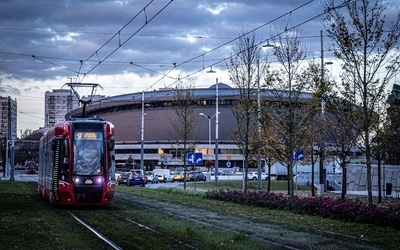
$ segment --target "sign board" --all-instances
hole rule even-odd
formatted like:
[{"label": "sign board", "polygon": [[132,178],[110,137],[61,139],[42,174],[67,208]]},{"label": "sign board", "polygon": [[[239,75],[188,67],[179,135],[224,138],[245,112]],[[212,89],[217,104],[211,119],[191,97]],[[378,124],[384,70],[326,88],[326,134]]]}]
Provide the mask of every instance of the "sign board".
[{"label": "sign board", "polygon": [[203,160],[202,153],[197,153],[191,152],[187,154],[187,164],[192,165],[201,165],[203,164]]},{"label": "sign board", "polygon": [[293,160],[297,161],[304,160],[304,150],[302,149],[303,150],[295,151],[293,155]]}]

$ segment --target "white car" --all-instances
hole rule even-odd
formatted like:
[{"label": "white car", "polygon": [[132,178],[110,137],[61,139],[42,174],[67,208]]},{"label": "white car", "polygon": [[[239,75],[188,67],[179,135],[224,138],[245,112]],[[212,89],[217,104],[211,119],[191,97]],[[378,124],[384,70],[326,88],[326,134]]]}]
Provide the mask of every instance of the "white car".
[{"label": "white car", "polygon": [[154,174],[158,177],[158,181],[161,182],[165,183],[168,182],[174,182],[174,177],[171,173],[170,170],[166,169],[154,169],[153,171],[153,175]]},{"label": "white car", "polygon": [[[248,172],[248,174],[247,179],[250,180],[257,180],[258,178],[258,172]],[[262,172],[261,174],[261,178],[262,180],[266,180],[268,179],[268,175]]]}]

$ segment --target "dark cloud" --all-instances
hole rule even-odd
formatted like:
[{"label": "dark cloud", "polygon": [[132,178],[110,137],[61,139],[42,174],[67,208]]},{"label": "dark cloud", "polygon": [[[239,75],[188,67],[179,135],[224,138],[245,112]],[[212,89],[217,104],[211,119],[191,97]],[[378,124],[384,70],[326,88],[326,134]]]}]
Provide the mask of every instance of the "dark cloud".
[{"label": "dark cloud", "polygon": [[[0,54],[1,64],[7,61],[12,65],[2,67],[1,71],[12,75],[17,78],[52,79],[61,76],[69,76],[75,72],[88,72],[100,62],[103,63],[90,73],[101,74],[117,74],[132,69],[128,62],[143,63],[143,67],[151,67],[155,70],[161,66],[182,62],[202,54],[206,48],[211,49],[235,37],[244,30],[251,30],[274,19],[300,5],[298,1],[232,1],[174,1],[160,13],[154,17],[169,0],[161,0],[148,6],[145,13],[140,14],[122,30],[123,26],[143,9],[149,1],[29,1],[4,1],[0,3],[0,19],[1,51],[12,54]],[[313,9],[313,16],[321,9],[319,4],[312,4],[295,14],[301,16]],[[223,59],[226,55],[226,51],[222,49],[206,57]],[[256,33],[265,38],[275,24],[273,23]],[[120,29],[120,34],[106,43]],[[145,26],[146,19],[155,18]],[[82,67],[80,61],[89,59]],[[126,43],[118,49],[120,42]],[[193,37],[193,41],[186,38]],[[35,54],[35,58],[28,57]],[[136,32],[135,36],[128,40]]]},{"label": "dark cloud", "polygon": [[[160,76],[153,71],[163,74],[173,68],[174,63],[178,66],[179,74],[184,75],[200,70],[228,56],[227,45],[210,53],[204,54],[208,50],[216,48],[236,38],[240,33],[255,29],[256,36],[261,40],[267,40],[272,33],[284,30],[292,25],[303,24],[298,27],[304,37],[303,41],[311,51],[320,52],[320,41],[319,34],[323,27],[320,18],[313,18],[324,11],[321,1],[295,0],[238,0],[234,1],[220,0],[175,0],[157,15],[157,13],[171,0],[158,0],[150,3],[150,0],[66,0],[62,1],[46,0],[0,0],[0,76],[0,92],[7,94],[28,94],[23,90],[38,85],[36,100],[43,100],[45,91],[61,87],[69,78],[77,76],[77,72],[83,73],[90,72],[86,77],[94,76],[98,79],[106,75],[121,76],[117,79],[124,79],[127,73],[138,74],[145,83],[148,76]],[[392,16],[398,13],[399,5],[398,0],[391,0],[387,12],[389,20],[393,20]],[[145,12],[138,14],[149,3]],[[113,88],[119,88],[119,83],[114,83]],[[50,85],[51,80],[60,83]],[[126,92],[125,86],[120,86],[121,90]],[[295,11],[302,4],[307,4]],[[170,75],[173,79],[178,75]],[[136,15],[138,16],[127,24]],[[118,35],[112,38],[119,31]]]}]

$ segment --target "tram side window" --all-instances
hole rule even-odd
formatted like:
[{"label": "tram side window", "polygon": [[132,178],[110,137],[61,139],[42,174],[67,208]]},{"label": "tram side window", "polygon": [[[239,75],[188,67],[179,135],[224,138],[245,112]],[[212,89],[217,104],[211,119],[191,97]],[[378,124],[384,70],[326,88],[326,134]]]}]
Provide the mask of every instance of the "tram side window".
[{"label": "tram side window", "polygon": [[[69,179],[69,158],[68,160],[69,154],[69,146],[68,139],[66,138],[58,138],[53,142],[52,149],[52,159],[56,160],[57,158],[59,162],[54,162],[54,166],[58,166],[59,179],[66,181],[70,180]],[[59,144],[59,147],[55,146]],[[55,155],[59,155],[56,158]]]},{"label": "tram side window", "polygon": [[61,170],[60,168],[61,178],[62,180],[67,181],[69,180],[69,143],[67,138],[63,138],[61,146],[61,157],[62,161],[60,165]]},{"label": "tram side window", "polygon": [[116,172],[115,163],[115,140],[112,138],[111,137],[108,141],[108,166],[109,180],[115,180],[115,170]]}]

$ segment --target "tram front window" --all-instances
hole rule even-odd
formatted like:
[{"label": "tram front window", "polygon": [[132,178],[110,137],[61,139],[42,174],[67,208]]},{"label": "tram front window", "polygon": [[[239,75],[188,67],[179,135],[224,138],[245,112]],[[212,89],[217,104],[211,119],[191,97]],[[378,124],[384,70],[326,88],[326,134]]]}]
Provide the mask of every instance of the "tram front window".
[{"label": "tram front window", "polygon": [[89,140],[91,141],[84,140],[79,141],[75,141],[74,150],[74,173],[78,174],[89,175],[98,175],[103,173],[102,163],[101,159],[103,154],[101,140]]}]

